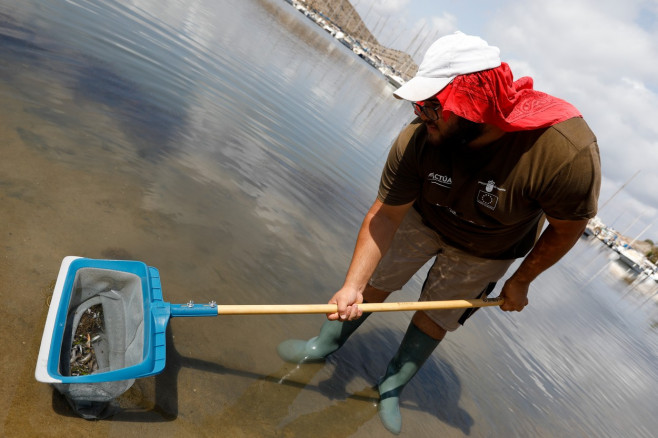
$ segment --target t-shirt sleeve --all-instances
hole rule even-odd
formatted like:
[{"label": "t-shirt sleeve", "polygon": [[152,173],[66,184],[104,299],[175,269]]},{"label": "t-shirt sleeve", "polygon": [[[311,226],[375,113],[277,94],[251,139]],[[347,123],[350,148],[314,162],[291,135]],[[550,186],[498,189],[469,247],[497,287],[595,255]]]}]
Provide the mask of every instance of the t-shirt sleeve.
[{"label": "t-shirt sleeve", "polygon": [[600,158],[597,143],[593,143],[575,155],[573,160],[563,166],[550,182],[539,202],[546,215],[560,220],[580,220],[593,218],[596,214],[601,181]]},{"label": "t-shirt sleeve", "polygon": [[420,175],[419,158],[422,149],[418,143],[417,130],[421,129],[420,125],[412,123],[403,129],[391,147],[381,175],[377,199],[386,205],[401,205],[414,201],[419,196],[422,186],[422,179]]}]

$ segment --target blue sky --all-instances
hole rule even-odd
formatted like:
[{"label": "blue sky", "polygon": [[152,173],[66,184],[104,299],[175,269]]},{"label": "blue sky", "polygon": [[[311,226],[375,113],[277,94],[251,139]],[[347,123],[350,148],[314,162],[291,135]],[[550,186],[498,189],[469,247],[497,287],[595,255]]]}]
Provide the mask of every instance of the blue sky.
[{"label": "blue sky", "polygon": [[[603,178],[600,205],[606,204],[599,216],[610,225],[635,237],[644,230],[640,238],[658,241],[658,0],[530,0],[526,2],[471,0],[351,0],[354,6],[381,43],[411,53],[418,63],[427,47],[438,37],[458,30],[479,36],[500,48],[502,59],[510,64],[516,78],[523,76],[533,76],[536,89],[558,96],[577,106],[597,136],[602,157]],[[627,182],[625,188],[618,192],[619,188]]]}]

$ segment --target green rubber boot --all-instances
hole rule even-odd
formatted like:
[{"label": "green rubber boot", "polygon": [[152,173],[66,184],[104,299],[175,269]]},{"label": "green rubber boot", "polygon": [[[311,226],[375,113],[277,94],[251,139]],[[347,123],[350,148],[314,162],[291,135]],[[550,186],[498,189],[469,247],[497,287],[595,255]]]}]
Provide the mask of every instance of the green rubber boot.
[{"label": "green rubber boot", "polygon": [[350,321],[326,321],[322,326],[319,335],[308,340],[289,339],[278,345],[277,350],[280,357],[284,360],[291,363],[305,363],[320,362],[324,360],[326,356],[337,350],[346,342],[349,337],[365,320],[369,316],[371,312],[366,313],[364,312],[360,318]]},{"label": "green rubber boot", "polygon": [[378,408],[379,416],[385,428],[396,435],[400,433],[402,424],[401,415],[399,407],[399,397],[402,390],[421,367],[437,346],[440,341],[429,336],[416,327],[412,322],[409,326],[400,346],[396,354],[390,362],[387,368],[386,373],[379,381],[378,386],[380,397]]}]

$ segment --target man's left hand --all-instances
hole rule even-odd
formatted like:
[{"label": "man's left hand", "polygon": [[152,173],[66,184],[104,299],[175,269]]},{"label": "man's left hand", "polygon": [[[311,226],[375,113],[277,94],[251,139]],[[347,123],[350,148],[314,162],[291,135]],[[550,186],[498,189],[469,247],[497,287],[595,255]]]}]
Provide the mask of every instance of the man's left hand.
[{"label": "man's left hand", "polygon": [[501,291],[500,296],[504,298],[504,303],[499,307],[504,311],[521,311],[529,302],[527,297],[530,283],[518,280],[513,277],[506,281]]}]

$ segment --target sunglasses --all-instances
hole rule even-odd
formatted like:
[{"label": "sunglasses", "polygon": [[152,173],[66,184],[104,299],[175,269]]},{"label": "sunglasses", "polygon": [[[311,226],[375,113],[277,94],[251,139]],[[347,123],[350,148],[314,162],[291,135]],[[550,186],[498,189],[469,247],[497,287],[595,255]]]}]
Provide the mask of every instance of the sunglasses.
[{"label": "sunglasses", "polygon": [[438,104],[434,107],[430,107],[426,105],[422,102],[411,102],[414,109],[414,113],[418,116],[422,115],[430,121],[434,121],[438,120],[440,112],[442,108],[440,104]]}]

